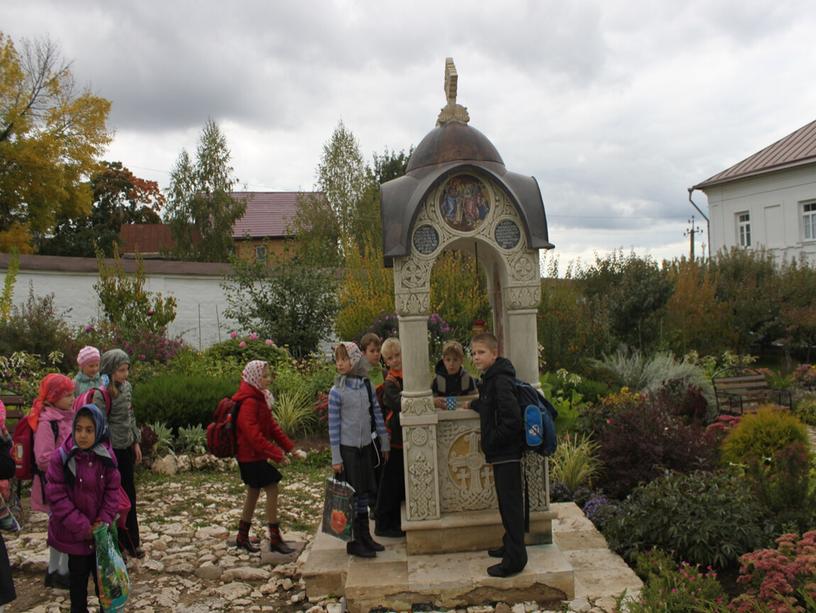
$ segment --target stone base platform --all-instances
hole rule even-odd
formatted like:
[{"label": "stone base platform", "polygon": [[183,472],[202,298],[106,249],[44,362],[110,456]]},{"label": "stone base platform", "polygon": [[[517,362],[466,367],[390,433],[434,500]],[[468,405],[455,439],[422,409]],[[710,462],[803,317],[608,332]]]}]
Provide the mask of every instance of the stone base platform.
[{"label": "stone base platform", "polygon": [[[403,504],[402,528],[406,533],[406,546],[408,555],[474,551],[481,551],[500,546],[504,532],[498,510],[475,511],[445,515],[439,519],[407,522],[405,516],[405,508]],[[552,521],[557,515],[552,511],[533,511],[530,515],[530,529],[525,536],[526,545],[552,544]]]},{"label": "stone base platform", "polygon": [[529,563],[523,572],[511,578],[500,579],[488,577],[486,567],[498,561],[488,557],[485,551],[439,554],[408,554],[405,539],[375,538],[387,548],[373,560],[353,559],[346,554],[344,542],[319,532],[308,550],[302,573],[308,598],[314,602],[327,595],[346,596],[349,612],[360,613],[382,605],[395,610],[410,610],[413,603],[431,603],[441,608],[449,608],[500,601],[513,603],[534,601],[558,610],[560,601],[580,599],[595,603],[603,610],[612,611],[615,597],[625,590],[630,595],[638,594],[642,582],[621,558],[609,550],[603,537],[574,503],[551,504],[551,510],[559,517],[552,522],[555,545],[528,546]]}]

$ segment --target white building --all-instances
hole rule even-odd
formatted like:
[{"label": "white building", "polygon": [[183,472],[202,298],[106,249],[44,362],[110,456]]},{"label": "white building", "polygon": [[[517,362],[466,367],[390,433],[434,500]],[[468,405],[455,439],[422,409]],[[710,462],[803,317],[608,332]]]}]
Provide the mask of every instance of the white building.
[{"label": "white building", "polygon": [[804,258],[812,264],[816,264],[816,120],[725,170],[694,186],[690,191],[700,189],[706,194],[709,206],[710,230],[710,248],[712,253],[733,247],[752,248],[765,247],[781,260]]}]

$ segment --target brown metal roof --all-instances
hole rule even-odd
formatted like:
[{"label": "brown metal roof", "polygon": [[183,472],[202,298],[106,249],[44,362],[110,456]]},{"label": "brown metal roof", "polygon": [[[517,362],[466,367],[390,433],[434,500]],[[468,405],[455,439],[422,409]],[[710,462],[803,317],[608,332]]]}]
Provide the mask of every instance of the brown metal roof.
[{"label": "brown metal roof", "polygon": [[785,137],[723,171],[694,186],[694,189],[701,189],[734,180],[816,162],[816,121],[813,121]]},{"label": "brown metal roof", "polygon": [[235,192],[231,194],[233,198],[246,200],[246,211],[243,217],[237,221],[233,227],[233,238],[240,239],[248,237],[257,238],[288,237],[288,225],[296,213],[298,206],[298,198],[302,195],[314,194],[317,192]]}]

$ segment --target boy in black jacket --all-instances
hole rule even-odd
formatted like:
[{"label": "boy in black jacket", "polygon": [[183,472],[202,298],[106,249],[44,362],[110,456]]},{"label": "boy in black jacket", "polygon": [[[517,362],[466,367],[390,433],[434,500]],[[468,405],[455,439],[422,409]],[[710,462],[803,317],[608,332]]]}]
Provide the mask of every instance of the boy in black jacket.
[{"label": "boy in black jacket", "polygon": [[505,531],[502,546],[488,551],[489,556],[503,559],[500,563],[487,568],[488,574],[495,577],[506,577],[522,571],[528,561],[524,540],[524,515],[521,460],[524,443],[521,410],[517,400],[514,383],[515,369],[510,361],[498,355],[498,341],[492,333],[482,333],[473,337],[471,344],[472,359],[483,375],[479,390],[479,398],[468,404],[480,414],[481,444],[487,462],[493,465],[494,481],[502,523]]},{"label": "boy in black jacket", "polygon": [[[11,573],[10,562],[5,544],[2,535],[0,535],[0,613],[4,608],[6,604],[16,599],[16,595]],[[9,453],[11,446],[11,441],[4,429],[0,429],[0,479],[9,479],[14,476],[15,470],[15,465]]]}]

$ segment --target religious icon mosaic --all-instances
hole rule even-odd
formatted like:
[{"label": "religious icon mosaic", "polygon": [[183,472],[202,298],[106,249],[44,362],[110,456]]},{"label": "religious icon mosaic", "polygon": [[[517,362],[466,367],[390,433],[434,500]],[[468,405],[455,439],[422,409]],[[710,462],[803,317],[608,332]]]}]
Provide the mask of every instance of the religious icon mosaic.
[{"label": "religious icon mosaic", "polygon": [[450,179],[444,187],[439,200],[439,210],[442,217],[449,226],[457,230],[467,232],[474,231],[487,216],[490,210],[490,202],[484,185],[476,177],[465,175],[459,175]]}]

